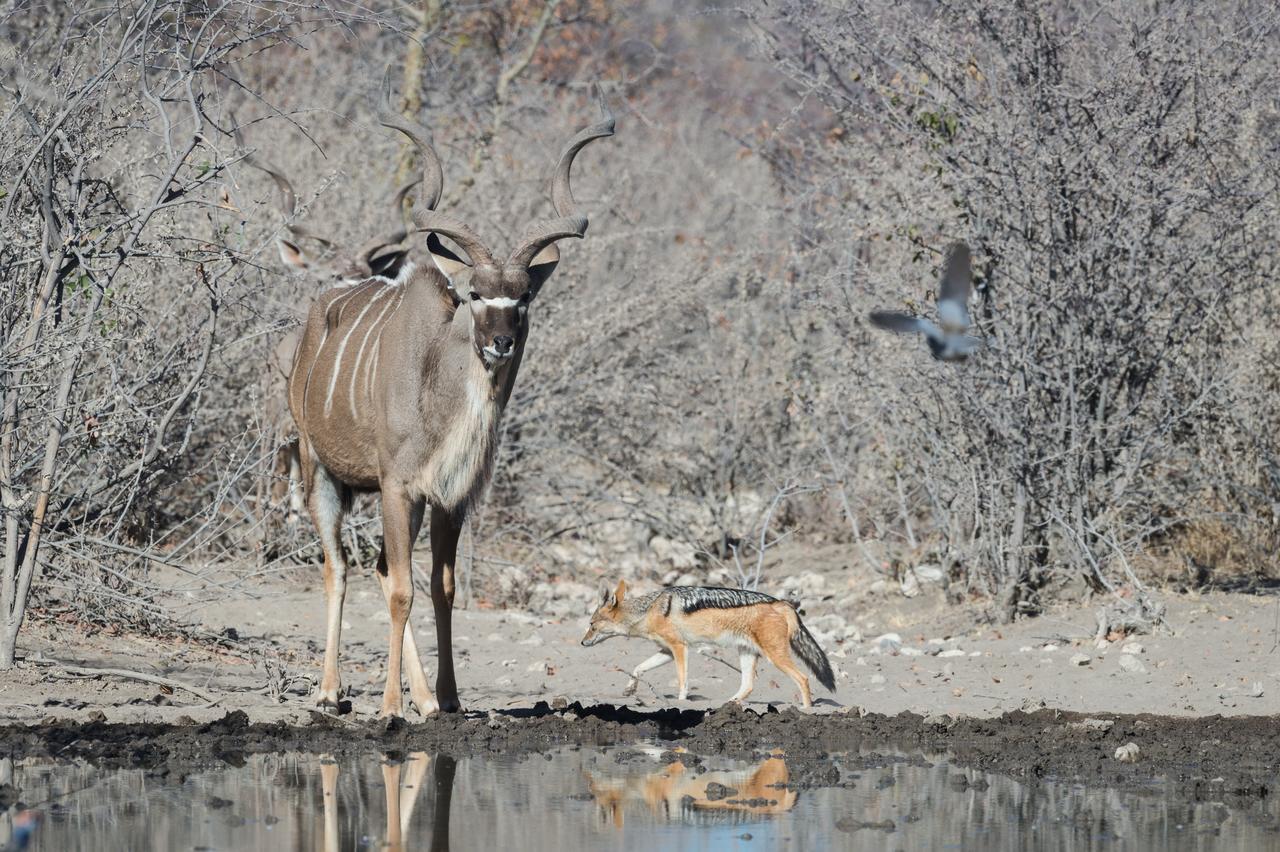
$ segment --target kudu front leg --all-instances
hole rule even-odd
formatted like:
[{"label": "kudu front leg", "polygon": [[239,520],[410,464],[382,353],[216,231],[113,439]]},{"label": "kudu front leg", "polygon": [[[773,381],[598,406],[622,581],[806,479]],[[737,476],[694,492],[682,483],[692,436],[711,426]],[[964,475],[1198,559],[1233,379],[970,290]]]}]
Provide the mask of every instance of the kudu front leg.
[{"label": "kudu front leg", "polygon": [[[403,717],[403,700],[401,684],[403,652],[414,592],[412,581],[412,548],[421,520],[422,510],[416,511],[415,501],[404,493],[384,486],[382,490],[383,551],[379,562],[380,578],[390,615],[387,679],[380,714],[383,718]],[[415,671],[411,670],[411,683],[422,673],[415,645],[410,641]],[[429,690],[422,700],[430,707]],[[425,686],[425,674],[418,685]]]},{"label": "kudu front leg", "polygon": [[433,562],[431,588],[437,635],[438,669],[436,692],[440,709],[446,712],[456,712],[461,709],[453,666],[451,620],[455,593],[454,570],[460,526],[448,512],[433,506],[431,512],[430,540]]},{"label": "kudu front leg", "polygon": [[[411,697],[419,713],[426,717],[438,711],[439,707],[429,685],[428,680],[422,666],[411,623],[406,621],[404,636],[404,666],[409,680]],[[377,568],[376,573],[389,609],[392,604],[391,588],[387,564],[388,552],[385,537]],[[423,519],[425,504],[423,500],[415,500],[411,506],[409,538],[411,552],[413,542],[416,542]],[[412,566],[410,562],[410,582],[412,582]]]}]

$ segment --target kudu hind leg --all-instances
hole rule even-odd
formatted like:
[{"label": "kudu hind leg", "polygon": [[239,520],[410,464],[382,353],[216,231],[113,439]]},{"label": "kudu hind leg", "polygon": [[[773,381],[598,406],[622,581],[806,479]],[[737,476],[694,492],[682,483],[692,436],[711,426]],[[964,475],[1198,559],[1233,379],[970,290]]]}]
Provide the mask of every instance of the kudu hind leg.
[{"label": "kudu hind leg", "polygon": [[[407,671],[412,699],[420,714],[425,716],[438,712],[439,706],[433,694],[423,667],[410,620],[406,620],[404,635],[403,666]],[[385,537],[376,572],[389,609],[393,603],[388,576],[387,547]],[[410,558],[413,544],[416,540],[422,524],[424,511],[424,503],[418,500],[411,508],[409,536]],[[412,565],[410,561],[410,582],[412,582]]]},{"label": "kudu hind leg", "polygon": [[341,635],[342,613],[346,589],[347,567],[341,543],[341,526],[348,499],[344,487],[318,462],[312,461],[312,468],[307,478],[309,486],[308,503],[324,550],[324,579],[326,603],[326,644],[323,673],[317,703],[338,710],[340,697],[339,650]]},{"label": "kudu hind leg", "polygon": [[454,571],[460,526],[448,512],[433,506],[431,512],[430,540],[433,562],[431,588],[437,635],[438,670],[436,692],[440,709],[446,712],[455,712],[461,709],[453,666],[451,622],[455,590]]}]

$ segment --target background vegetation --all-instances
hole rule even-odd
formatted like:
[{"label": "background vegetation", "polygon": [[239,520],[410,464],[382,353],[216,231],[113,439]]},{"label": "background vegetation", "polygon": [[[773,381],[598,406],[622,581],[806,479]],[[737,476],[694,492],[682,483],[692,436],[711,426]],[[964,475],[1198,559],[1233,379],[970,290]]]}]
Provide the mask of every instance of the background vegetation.
[{"label": "background vegetation", "polygon": [[[507,3],[132,0],[110,5],[8,1],[0,12],[0,594],[0,666],[10,664],[29,589],[41,613],[168,629],[173,615],[152,575],[162,565],[198,584],[272,579],[316,558],[310,521],[290,525],[273,462],[284,428],[273,352],[326,281],[332,248],[304,242],[317,263],[306,273],[287,273],[274,244],[286,232],[272,181],[244,160],[249,151],[282,167],[300,194],[296,222],[346,248],[397,225],[394,190],[415,172],[409,149],[374,120],[381,72],[390,63],[405,109],[432,128],[447,169],[444,205],[499,245],[547,209],[546,182],[558,145],[593,115],[588,85],[599,79],[619,119],[618,135],[585,154],[575,173],[575,194],[593,222],[540,299],[491,494],[472,524],[464,598],[518,603],[535,575],[752,576],[773,545],[838,545],[852,571],[902,573],[927,562],[941,566],[953,598],[989,601],[996,617],[1035,612],[1051,594],[1083,587],[1125,599],[1138,617],[1151,613],[1141,582],[1157,569],[1202,582],[1218,569],[1248,576],[1270,571],[1280,536],[1276,258],[1278,109],[1277,11],[1272,3],[1119,2],[779,2],[721,9],[709,4],[560,0]],[[975,249],[982,353],[964,365],[934,363],[920,342],[871,331],[866,311],[893,306],[929,312],[942,249],[963,238]],[[367,554],[377,534],[376,512],[364,511],[352,525],[352,550]]]}]

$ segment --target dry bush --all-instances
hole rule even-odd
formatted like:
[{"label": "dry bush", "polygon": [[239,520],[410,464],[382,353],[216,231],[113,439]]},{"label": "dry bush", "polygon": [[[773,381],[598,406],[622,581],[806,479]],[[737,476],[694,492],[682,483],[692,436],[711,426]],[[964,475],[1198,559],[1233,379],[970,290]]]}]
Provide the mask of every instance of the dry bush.
[{"label": "dry bush", "polygon": [[[1280,66],[1270,49],[1277,23],[1269,4],[1126,3],[1038,4],[996,0],[973,4],[783,4],[766,35],[802,95],[828,107],[833,131],[779,162],[791,185],[818,186],[805,225],[845,252],[828,251],[829,294],[845,301],[850,386],[824,392],[831,404],[878,411],[877,450],[908,485],[903,516],[918,510],[944,555],[972,590],[1001,597],[1004,617],[1036,609],[1039,589],[1079,576],[1099,590],[1136,583],[1129,560],[1172,532],[1213,515],[1241,537],[1276,537],[1276,398],[1257,386],[1263,336],[1276,318],[1276,245],[1268,233],[1277,213],[1275,91]],[[864,310],[898,301],[921,309],[945,239],[968,238],[977,252],[984,352],[962,367],[892,357],[907,341],[865,338]],[[901,280],[898,291],[873,284]]]},{"label": "dry bush", "polygon": [[[1004,615],[1034,610],[1045,590],[1082,576],[1099,588],[1134,582],[1125,567],[1212,527],[1229,555],[1275,553],[1278,491],[1275,248],[1276,62],[1266,8],[1239,1],[1211,14],[1191,3],[1057,5],[784,2],[733,13],[657,0],[622,10],[594,0],[476,4],[201,4],[136,0],[105,9],[66,3],[53,18],[11,8],[0,19],[5,38],[1,119],[0,383],[5,421],[0,459],[8,629],[16,630],[24,582],[37,577],[41,604],[148,624],[176,615],[148,574],[158,561],[191,573],[190,587],[278,575],[315,556],[309,520],[291,528],[267,496],[283,428],[272,354],[327,279],[323,246],[303,245],[319,265],[303,275],[286,272],[273,243],[287,233],[272,180],[243,160],[247,150],[280,166],[298,189],[297,222],[347,248],[396,222],[392,194],[414,168],[410,149],[373,119],[381,74],[390,62],[403,107],[431,128],[445,161],[444,207],[500,247],[547,207],[546,179],[564,137],[592,114],[590,82],[600,80],[620,122],[617,136],[582,155],[573,183],[592,224],[539,299],[490,497],[467,538],[477,596],[527,596],[530,578],[690,572],[752,580],[762,552],[781,537],[846,544],[859,571],[937,559],[949,568],[954,590],[1001,601]],[[902,302],[924,309],[942,245],[961,236],[977,249],[985,352],[963,366],[932,364],[921,346],[868,331],[865,311]],[[376,511],[357,511],[349,537],[358,556],[377,547]],[[751,51],[748,26],[767,52]]]}]

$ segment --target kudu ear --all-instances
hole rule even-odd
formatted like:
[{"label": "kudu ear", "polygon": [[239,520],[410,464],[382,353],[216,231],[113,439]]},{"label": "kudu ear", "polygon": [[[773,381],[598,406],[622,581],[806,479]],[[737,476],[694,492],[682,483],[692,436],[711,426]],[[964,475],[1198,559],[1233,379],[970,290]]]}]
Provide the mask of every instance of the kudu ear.
[{"label": "kudu ear", "polygon": [[550,277],[557,266],[560,259],[560,254],[557,245],[553,243],[544,248],[533,258],[528,268],[528,273],[530,281],[529,294],[531,300],[537,296],[542,286]]},{"label": "kudu ear", "polygon": [[470,264],[448,249],[444,245],[435,233],[430,233],[427,238],[427,249],[435,266],[445,277],[450,294],[456,303],[461,303],[461,298],[455,288],[455,283],[459,275],[471,268]]},{"label": "kudu ear", "polygon": [[376,255],[368,260],[372,275],[395,279],[403,266],[408,250],[397,249]]},{"label": "kudu ear", "polygon": [[282,262],[288,266],[302,270],[308,269],[310,265],[304,254],[298,245],[282,238],[277,238],[277,246]]},{"label": "kudu ear", "polygon": [[470,264],[448,249],[444,245],[436,234],[430,233],[427,239],[427,249],[434,263],[441,273],[451,282],[460,273],[470,268]]}]

